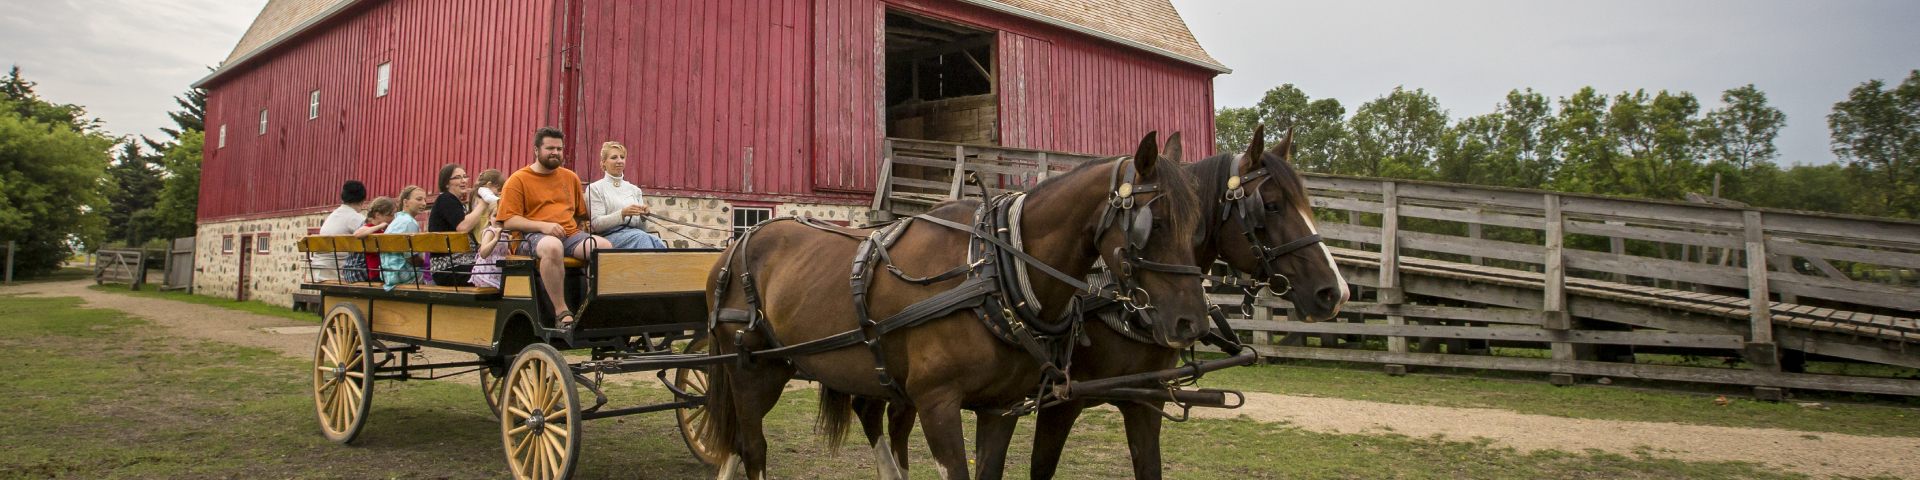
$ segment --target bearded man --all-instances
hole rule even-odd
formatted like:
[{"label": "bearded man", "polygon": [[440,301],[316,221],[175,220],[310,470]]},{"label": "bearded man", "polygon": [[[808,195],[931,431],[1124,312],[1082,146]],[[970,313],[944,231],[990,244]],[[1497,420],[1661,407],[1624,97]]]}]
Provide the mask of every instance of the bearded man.
[{"label": "bearded man", "polygon": [[564,257],[589,259],[593,248],[611,248],[607,239],[586,233],[581,226],[589,221],[579,177],[564,165],[565,136],[553,127],[542,127],[535,134],[535,162],[511,175],[500,192],[496,220],[503,222],[505,229],[516,232],[521,238],[520,253],[537,258],[544,289],[554,312],[555,328],[570,329],[575,320],[564,299]]}]

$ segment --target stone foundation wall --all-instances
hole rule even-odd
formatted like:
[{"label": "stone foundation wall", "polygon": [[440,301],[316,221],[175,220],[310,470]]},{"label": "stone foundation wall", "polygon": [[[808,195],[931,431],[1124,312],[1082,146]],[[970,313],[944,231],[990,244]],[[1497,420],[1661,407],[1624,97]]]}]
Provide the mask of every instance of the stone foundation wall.
[{"label": "stone foundation wall", "polygon": [[[326,213],[200,224],[197,230],[193,290],[196,294],[234,299],[238,290],[242,236],[265,236],[268,240],[268,253],[251,252],[248,283],[249,298],[280,306],[292,306],[292,296],[305,278],[305,256],[297,250],[297,241],[324,221]],[[668,245],[675,248],[695,248],[721,245],[731,234],[734,204],[723,199],[684,197],[648,197],[654,213],[705,228],[694,228],[662,222],[652,228]],[[773,216],[805,215],[859,226],[865,223],[869,210],[866,206],[804,203],[786,203],[773,206]],[[234,251],[222,253],[223,242],[231,234]]]},{"label": "stone foundation wall", "polygon": [[[306,274],[304,255],[297,250],[297,243],[310,229],[319,227],[327,215],[323,213],[274,218],[199,224],[197,228],[193,288],[195,294],[225,298],[236,298],[239,286],[241,254],[249,255],[248,298],[280,306],[292,306],[292,297]],[[242,238],[248,235],[267,238],[267,252],[261,253],[256,244],[251,252],[241,252]],[[223,253],[223,246],[229,235],[233,244],[232,251]]]}]

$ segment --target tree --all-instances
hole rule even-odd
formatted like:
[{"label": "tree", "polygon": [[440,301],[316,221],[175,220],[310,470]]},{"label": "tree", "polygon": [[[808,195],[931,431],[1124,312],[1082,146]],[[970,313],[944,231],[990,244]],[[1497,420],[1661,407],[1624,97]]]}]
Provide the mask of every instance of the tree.
[{"label": "tree", "polygon": [[1557,145],[1562,154],[1561,166],[1551,185],[1554,190],[1584,193],[1601,193],[1617,191],[1618,183],[1614,165],[1620,155],[1607,128],[1608,98],[1590,87],[1584,87],[1573,95],[1559,99],[1559,113],[1549,131],[1549,141]]},{"label": "tree", "polygon": [[1409,91],[1397,86],[1392,93],[1359,106],[1349,121],[1349,136],[1344,153],[1333,169],[1339,173],[1400,178],[1425,178],[1431,176],[1433,162],[1448,126],[1448,115],[1435,98],[1420,89]]},{"label": "tree", "polygon": [[1778,155],[1774,142],[1785,123],[1785,114],[1768,104],[1765,94],[1750,84],[1723,92],[1721,99],[1724,105],[1707,113],[1702,131],[1703,143],[1709,163],[1708,172],[1719,176],[1723,184],[1718,196],[1751,203],[1762,195],[1764,186],[1777,179],[1760,177],[1780,174],[1773,161]]},{"label": "tree", "polygon": [[1856,179],[1864,186],[1869,201],[1862,205],[1868,214],[1897,215],[1912,218],[1920,212],[1920,155],[1920,70],[1915,70],[1899,85],[1889,90],[1881,79],[1870,80],[1853,89],[1846,100],[1836,103],[1828,117],[1832,151],[1846,163]]},{"label": "tree", "polygon": [[158,200],[151,212],[153,237],[165,239],[192,236],[195,232],[197,216],[200,170],[204,140],[204,133],[198,130],[184,130],[176,139],[177,143],[164,154],[159,163],[168,173],[158,194]]},{"label": "tree", "polygon": [[1215,117],[1215,151],[1223,153],[1242,151],[1251,143],[1254,128],[1260,124],[1258,113],[1256,109],[1249,107],[1218,108]]},{"label": "tree", "polygon": [[109,207],[105,214],[107,221],[114,228],[107,233],[110,240],[125,243],[130,246],[137,246],[146,242],[154,233],[149,214],[142,212],[156,204],[162,183],[164,170],[160,167],[158,157],[142,151],[140,143],[128,138],[122,141],[112,165],[107,168],[107,175],[113,186],[109,193]]},{"label": "tree", "polygon": [[1488,185],[1524,187],[1538,187],[1546,184],[1558,168],[1557,145],[1549,140],[1549,130],[1553,119],[1551,103],[1542,95],[1529,90],[1512,90],[1493,113],[1467,118],[1448,130],[1436,161],[1437,177],[1447,181]]},{"label": "tree", "polygon": [[97,122],[86,118],[83,107],[53,103],[40,98],[33,90],[35,84],[24,79],[16,66],[0,83],[0,238],[17,242],[16,273],[28,278],[54,270],[70,255],[75,241],[84,245],[98,244],[105,218],[97,214],[106,204],[100,190],[112,140],[97,131]]},{"label": "tree", "polygon": [[197,131],[204,132],[206,97],[205,91],[191,87],[187,92],[173,98],[181,110],[168,112],[169,119],[175,123],[175,128],[162,127],[161,131],[169,136],[168,140],[160,141],[142,137],[150,150],[164,154],[188,131]]},{"label": "tree", "polygon": [[1330,172],[1346,134],[1344,119],[1346,115],[1345,107],[1336,99],[1313,99],[1292,84],[1284,84],[1268,91],[1256,105],[1260,121],[1266,128],[1268,145],[1275,145],[1291,130],[1294,135],[1295,164],[1309,171]]},{"label": "tree", "polygon": [[1679,199],[1687,192],[1701,190],[1700,172],[1701,119],[1698,100],[1687,92],[1671,93],[1666,91],[1650,96],[1643,90],[1617,95],[1606,117],[1607,130],[1623,155],[1614,165],[1619,181],[1616,190],[1608,193],[1654,198]]}]

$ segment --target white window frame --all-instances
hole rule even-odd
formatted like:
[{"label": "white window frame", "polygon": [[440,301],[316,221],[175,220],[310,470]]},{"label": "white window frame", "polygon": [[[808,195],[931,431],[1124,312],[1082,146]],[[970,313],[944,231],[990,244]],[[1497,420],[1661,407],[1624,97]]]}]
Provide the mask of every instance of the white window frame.
[{"label": "white window frame", "polygon": [[731,218],[733,222],[732,229],[732,238],[737,239],[759,222],[741,222],[743,218],[754,216],[749,214],[758,213],[759,221],[763,221],[772,218],[774,209],[770,207],[734,206]]},{"label": "white window frame", "polygon": [[259,254],[270,254],[270,233],[266,231],[263,231],[254,233],[254,253]]},{"label": "white window frame", "polygon": [[392,62],[388,61],[380,64],[376,68],[376,97],[385,97],[390,93],[391,87],[392,67],[391,69]]},{"label": "white window frame", "polygon": [[217,148],[225,148],[227,144],[227,126],[223,123],[219,128],[217,144]]},{"label": "white window frame", "polygon": [[262,108],[259,114],[258,135],[264,135],[267,133],[268,125],[268,108]]},{"label": "white window frame", "polygon": [[317,119],[320,109],[320,89],[316,89],[310,92],[309,118],[307,119],[312,120]]}]

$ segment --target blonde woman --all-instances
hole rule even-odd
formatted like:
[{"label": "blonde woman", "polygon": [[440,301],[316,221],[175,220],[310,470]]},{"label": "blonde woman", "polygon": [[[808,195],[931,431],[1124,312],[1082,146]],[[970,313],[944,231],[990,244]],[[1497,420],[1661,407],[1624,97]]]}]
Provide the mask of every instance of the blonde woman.
[{"label": "blonde woman", "polygon": [[664,249],[668,247],[658,237],[646,231],[646,216],[651,211],[645,202],[642,189],[635,184],[623,179],[628,155],[626,147],[618,142],[604,142],[600,152],[600,164],[604,174],[603,178],[590,184],[587,189],[587,199],[591,216],[591,228],[594,233],[606,238],[618,249]]},{"label": "blonde woman", "polygon": [[[421,231],[420,226],[415,217],[426,210],[428,206],[426,192],[418,186],[410,185],[402,189],[399,195],[401,209],[384,232],[392,234],[417,233]],[[405,253],[382,253],[380,263],[385,288],[390,291],[396,286],[418,280],[418,270],[419,256]]]}]

